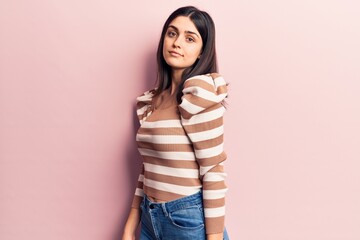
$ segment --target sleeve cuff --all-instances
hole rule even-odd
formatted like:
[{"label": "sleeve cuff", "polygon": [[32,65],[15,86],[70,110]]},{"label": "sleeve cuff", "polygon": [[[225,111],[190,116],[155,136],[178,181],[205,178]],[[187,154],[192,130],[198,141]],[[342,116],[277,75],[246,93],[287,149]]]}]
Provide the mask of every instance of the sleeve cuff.
[{"label": "sleeve cuff", "polygon": [[225,216],[220,216],[222,217],[206,218],[205,219],[206,234],[212,234],[223,233],[224,231],[225,226],[224,225]]}]

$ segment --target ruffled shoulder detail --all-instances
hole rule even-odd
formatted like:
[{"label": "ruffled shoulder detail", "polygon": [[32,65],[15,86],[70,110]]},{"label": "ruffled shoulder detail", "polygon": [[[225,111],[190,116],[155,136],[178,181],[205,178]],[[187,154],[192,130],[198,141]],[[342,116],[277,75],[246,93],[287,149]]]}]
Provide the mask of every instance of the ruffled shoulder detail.
[{"label": "ruffled shoulder detail", "polygon": [[156,89],[152,89],[145,92],[141,95],[136,98],[136,102],[137,114],[138,117],[140,122],[141,122],[151,113],[151,109],[152,101]]},{"label": "ruffled shoulder detail", "polygon": [[213,74],[199,75],[187,79],[184,83],[183,93],[182,100],[179,106],[179,110],[181,115],[184,119],[190,119],[194,115],[198,114],[216,106],[217,105],[219,106],[222,101],[227,97],[228,92],[227,88],[227,84],[222,76],[216,73],[211,73]]}]

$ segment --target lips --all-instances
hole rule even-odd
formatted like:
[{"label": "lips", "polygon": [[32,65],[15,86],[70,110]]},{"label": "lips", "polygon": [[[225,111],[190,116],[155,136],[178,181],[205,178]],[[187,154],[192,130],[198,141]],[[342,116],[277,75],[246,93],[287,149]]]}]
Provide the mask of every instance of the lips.
[{"label": "lips", "polygon": [[183,55],[175,51],[169,51],[170,55],[174,56],[183,57]]}]

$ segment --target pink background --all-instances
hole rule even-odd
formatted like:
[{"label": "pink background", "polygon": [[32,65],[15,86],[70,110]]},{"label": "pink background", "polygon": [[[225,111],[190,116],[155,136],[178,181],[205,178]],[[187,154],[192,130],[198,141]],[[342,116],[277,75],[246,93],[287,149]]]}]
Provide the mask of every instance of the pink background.
[{"label": "pink background", "polygon": [[7,240],[111,240],[120,239],[122,228],[129,209],[140,165],[134,137],[137,126],[134,110],[135,97],[152,86],[155,75],[155,53],[162,25],[171,12],[181,6],[192,4],[210,12],[216,23],[220,72],[230,84],[230,93],[225,130],[225,146],[227,153],[228,191],[226,224],[232,240],[360,240],[360,234],[360,56],[360,3],[354,0],[252,1],[108,1],[62,1],[0,1],[0,240]]}]

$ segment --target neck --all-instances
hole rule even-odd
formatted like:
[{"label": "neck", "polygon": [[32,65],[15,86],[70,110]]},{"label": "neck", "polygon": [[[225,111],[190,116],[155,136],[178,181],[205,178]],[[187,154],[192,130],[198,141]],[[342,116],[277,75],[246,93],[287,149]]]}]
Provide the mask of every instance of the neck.
[{"label": "neck", "polygon": [[171,88],[171,95],[174,94],[181,81],[182,73],[183,73],[183,69],[179,70],[172,70],[172,74],[171,79],[172,83]]}]

